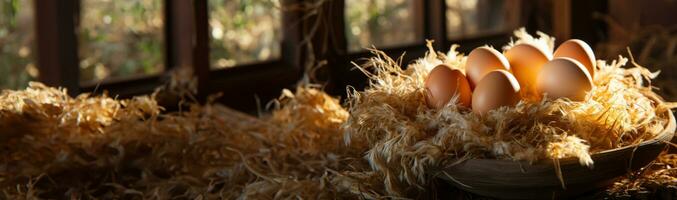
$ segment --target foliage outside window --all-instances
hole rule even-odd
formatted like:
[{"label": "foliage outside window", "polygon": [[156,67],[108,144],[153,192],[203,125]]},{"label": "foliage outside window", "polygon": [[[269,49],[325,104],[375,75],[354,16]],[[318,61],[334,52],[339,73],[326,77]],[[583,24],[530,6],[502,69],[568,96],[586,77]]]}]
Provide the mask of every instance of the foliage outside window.
[{"label": "foliage outside window", "polygon": [[25,87],[29,81],[36,79],[39,74],[33,58],[34,46],[34,34],[33,11],[32,0],[0,0],[0,89],[20,89]]},{"label": "foliage outside window", "polygon": [[225,68],[232,67],[238,64],[249,63],[274,59],[280,57],[280,42],[282,37],[280,8],[279,1],[273,0],[209,0],[208,3],[210,21],[209,19],[211,41],[210,48],[210,61],[213,68]]},{"label": "foliage outside window", "polygon": [[446,0],[447,8],[446,16],[447,18],[447,38],[457,39],[470,37],[500,32],[517,28],[519,9],[518,11],[519,0]]},{"label": "foliage outside window", "polygon": [[415,21],[414,12],[416,1],[410,0],[346,0],[346,28],[349,50],[352,51],[357,51],[374,46],[378,48],[388,47],[413,43],[417,41],[416,29],[420,23]]},{"label": "foliage outside window", "polygon": [[111,77],[123,77],[133,75],[145,75],[159,73],[164,69],[163,60],[164,56],[163,33],[163,0],[125,0],[121,1],[107,0],[81,0],[81,6],[80,27],[79,31],[80,81],[87,82],[98,81]]}]

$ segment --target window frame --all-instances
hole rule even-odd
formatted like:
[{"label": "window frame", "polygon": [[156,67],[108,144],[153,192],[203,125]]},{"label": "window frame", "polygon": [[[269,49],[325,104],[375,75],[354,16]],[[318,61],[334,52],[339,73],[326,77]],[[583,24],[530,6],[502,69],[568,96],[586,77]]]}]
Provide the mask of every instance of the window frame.
[{"label": "window frame", "polygon": [[[105,90],[112,96],[123,98],[152,93],[156,87],[161,86],[166,78],[168,72],[178,67],[190,67],[198,81],[198,99],[205,100],[209,94],[223,92],[219,101],[237,109],[251,111],[258,108],[257,102],[264,103],[271,99],[278,97],[281,89],[291,87],[301,79],[307,66],[311,66],[313,61],[325,60],[328,71],[324,89],[331,94],[343,96],[347,85],[352,85],[359,89],[366,85],[366,78],[357,70],[353,70],[353,61],[360,63],[360,58],[372,56],[368,51],[349,52],[345,29],[345,0],[329,0],[318,6],[325,14],[319,14],[298,9],[282,10],[282,28],[283,34],[280,59],[240,65],[229,68],[212,70],[210,60],[208,0],[164,0],[164,14],[165,70],[162,74],[109,79],[104,80],[97,84],[79,85],[79,64],[76,26],[79,14],[80,0],[68,0],[50,1],[34,0],[38,51],[39,80],[49,85],[65,87],[72,96],[84,92],[100,93]],[[424,55],[428,51],[424,39],[434,40],[433,47],[438,50],[446,50],[453,44],[461,44],[461,51],[469,51],[469,48],[485,44],[501,45],[508,41],[511,32],[493,34],[455,40],[447,39],[446,16],[446,0],[425,0],[416,2],[417,10],[421,13],[414,13],[415,20],[423,24],[423,29],[417,35],[421,42],[384,48],[382,50],[392,57],[398,57],[406,52],[402,62],[406,64]],[[566,38],[575,27],[570,20],[553,20],[554,34]],[[558,0],[553,4],[557,6],[568,5],[557,13],[570,13],[577,4],[572,4],[570,0]],[[301,4],[308,6],[316,4],[315,0],[280,0],[283,6]],[[324,25],[305,40],[304,34],[311,32],[311,24],[320,20]],[[302,41],[308,41],[314,48],[308,48]],[[557,9],[553,6],[539,9]],[[519,1],[523,4],[529,1]]]}]

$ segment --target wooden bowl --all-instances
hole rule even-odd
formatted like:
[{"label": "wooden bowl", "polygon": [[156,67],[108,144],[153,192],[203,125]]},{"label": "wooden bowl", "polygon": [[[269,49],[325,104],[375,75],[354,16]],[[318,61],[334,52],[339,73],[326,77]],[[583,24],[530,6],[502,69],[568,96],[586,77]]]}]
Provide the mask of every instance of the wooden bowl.
[{"label": "wooden bowl", "polygon": [[489,159],[470,159],[434,172],[437,177],[445,180],[461,189],[480,195],[504,199],[542,199],[569,198],[606,187],[613,183],[617,178],[630,172],[646,166],[657,157],[666,146],[665,141],[670,141],[674,135],[676,124],[672,112],[668,111],[669,121],[664,130],[654,139],[643,142],[639,144],[600,152],[591,155],[594,162],[594,169],[581,165],[576,157],[559,160],[563,179],[566,189],[564,189],[556,173],[556,168],[552,161],[544,161],[533,165],[526,162]]}]

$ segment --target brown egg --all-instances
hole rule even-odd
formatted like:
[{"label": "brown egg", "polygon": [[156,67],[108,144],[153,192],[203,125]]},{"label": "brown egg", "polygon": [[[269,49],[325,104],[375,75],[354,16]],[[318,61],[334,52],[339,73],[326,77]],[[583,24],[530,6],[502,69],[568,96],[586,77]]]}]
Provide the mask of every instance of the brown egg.
[{"label": "brown egg", "polygon": [[549,98],[568,98],[574,101],[583,101],[587,93],[592,89],[593,84],[589,73],[581,63],[571,58],[562,57],[560,58],[556,58],[544,65],[539,75],[537,83],[538,85],[538,89],[541,94],[546,93]]},{"label": "brown egg", "polygon": [[472,108],[474,113],[479,114],[483,114],[488,112],[491,110],[504,106],[512,106],[519,102],[520,98],[520,85],[514,76],[506,70],[495,70],[490,72],[479,82],[472,95]]},{"label": "brown egg", "polygon": [[439,109],[445,106],[454,96],[458,95],[458,103],[462,106],[470,108],[471,94],[470,86],[464,74],[459,69],[452,69],[446,65],[439,65],[432,69],[425,81],[426,95],[426,103],[431,108]]},{"label": "brown egg", "polygon": [[575,39],[571,39],[563,43],[555,50],[554,55],[555,58],[562,57],[567,57],[576,60],[582,64],[589,73],[591,78],[594,78],[595,72],[596,62],[594,54],[591,48],[588,44],[581,40]]},{"label": "brown egg", "polygon": [[466,65],[466,75],[468,78],[471,88],[474,89],[477,84],[485,75],[494,70],[503,70],[510,71],[510,66],[508,60],[499,52],[492,48],[488,47],[479,47],[475,49],[468,55]]},{"label": "brown egg", "polygon": [[528,95],[538,95],[535,84],[539,73],[541,71],[542,65],[552,59],[550,55],[542,50],[530,44],[517,44],[504,53],[508,61],[513,74],[519,83],[521,88],[522,92]]}]

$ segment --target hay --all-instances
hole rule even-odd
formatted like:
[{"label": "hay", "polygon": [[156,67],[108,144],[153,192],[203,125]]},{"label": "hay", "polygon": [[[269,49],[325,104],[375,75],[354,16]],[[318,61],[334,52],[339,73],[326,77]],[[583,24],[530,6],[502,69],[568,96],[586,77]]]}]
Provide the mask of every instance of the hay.
[{"label": "hay", "polygon": [[638,172],[634,172],[624,177],[617,181],[607,190],[605,196],[618,199],[622,198],[627,199],[673,199],[677,198],[677,167],[677,154],[663,153],[656,160],[652,165]]},{"label": "hay", "polygon": [[[349,109],[351,116],[345,124],[347,144],[353,141],[368,141],[370,148],[366,156],[373,169],[383,174],[387,192],[396,195],[406,194],[401,188],[427,185],[430,178],[426,172],[433,168],[448,164],[456,159],[475,158],[488,158],[529,161],[533,163],[543,160],[577,157],[582,165],[594,166],[590,154],[601,151],[635,144],[655,137],[667,122],[667,116],[657,116],[656,113],[663,113],[670,107],[649,97],[656,97],[647,81],[657,76],[640,66],[624,68],[628,60],[622,56],[612,62],[598,61],[594,80],[595,86],[584,102],[575,102],[565,99],[534,101],[528,97],[513,107],[505,107],[490,112],[484,116],[478,116],[465,108],[457,107],[454,100],[440,110],[429,109],[424,102],[424,79],[433,67],[443,63],[463,71],[466,58],[452,47],[447,54],[430,50],[425,57],[401,70],[399,63],[387,57],[384,53],[374,50],[375,56],[366,64],[358,67],[370,77],[370,87],[363,91],[349,90]],[[537,38],[530,36],[523,28],[514,32],[518,40],[509,44],[504,48],[521,43],[532,43],[552,54],[554,39],[544,34]]]},{"label": "hay", "polygon": [[30,87],[21,91],[4,91],[0,96],[0,127],[4,130],[0,144],[0,187],[3,199],[62,198],[118,198],[165,199],[178,197],[211,199],[218,198],[232,199],[239,198],[293,198],[316,199],[336,198],[355,192],[367,194],[370,189],[353,177],[360,176],[360,181],[378,180],[376,175],[354,175],[343,171],[368,168],[366,161],[361,160],[358,149],[342,148],[342,136],[339,127],[349,115],[335,99],[312,87],[298,87],[295,95],[286,90],[271,116],[257,119],[219,105],[192,103],[189,111],[160,114],[162,108],[157,105],[153,96],[144,96],[126,100],[118,100],[103,96],[82,95],[75,98],[69,97],[64,90],[50,88],[38,83],[31,83]]},{"label": "hay", "polygon": [[[178,112],[164,112],[155,99],[156,94],[123,100],[108,97],[85,94],[72,98],[64,90],[33,83],[23,91],[3,91],[0,95],[0,181],[0,199],[70,198],[135,199],[343,199],[422,198],[436,190],[427,170],[471,158],[490,158],[538,162],[542,160],[578,157],[582,165],[593,165],[590,154],[612,148],[631,145],[653,137],[663,126],[665,116],[656,116],[670,107],[648,98],[654,96],[647,81],[656,76],[642,67],[622,68],[628,61],[622,57],[610,63],[599,61],[595,87],[586,102],[556,101],[524,101],[513,107],[496,110],[485,116],[478,116],[451,103],[439,111],[429,109],[423,102],[423,80],[434,66],[444,63],[459,69],[464,67],[466,59],[453,45],[448,53],[431,52],[405,69],[401,69],[401,62],[376,51],[368,64],[359,68],[370,77],[371,86],[363,92],[348,88],[348,97],[344,105],[315,86],[298,86],[294,92],[285,89],[279,99],[271,104],[272,113],[255,118],[214,103],[199,104],[191,100],[195,85],[192,80],[174,81],[161,91],[182,95]],[[534,39],[522,30],[516,33],[517,39],[514,43],[532,42],[552,51],[553,38],[543,35]],[[668,177],[675,179],[672,170],[663,170],[662,175],[641,177]],[[608,191],[613,194],[625,189]]]}]

